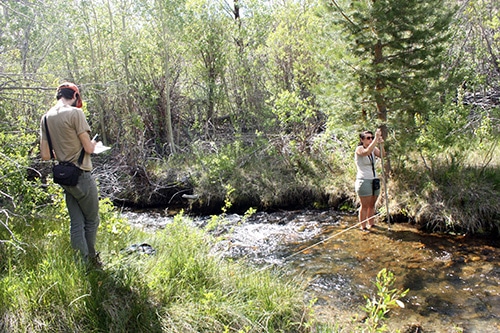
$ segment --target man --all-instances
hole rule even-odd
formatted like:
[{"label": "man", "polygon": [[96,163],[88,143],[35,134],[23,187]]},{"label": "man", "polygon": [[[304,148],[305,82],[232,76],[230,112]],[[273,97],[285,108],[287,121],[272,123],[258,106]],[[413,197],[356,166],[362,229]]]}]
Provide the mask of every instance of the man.
[{"label": "man", "polygon": [[[96,141],[90,139],[90,129],[82,109],[82,101],[78,87],[74,83],[66,82],[58,86],[56,94],[57,103],[41,118],[40,137],[41,160],[49,160],[53,158],[58,160],[71,162],[78,166],[82,171],[75,186],[60,185],[64,188],[66,205],[70,216],[70,236],[72,248],[79,251],[84,261],[95,266],[101,266],[95,247],[97,231],[99,224],[99,207],[98,192],[95,180],[91,175],[92,165],[90,154],[94,152]],[[52,147],[52,157],[46,129],[48,127],[49,134]],[[78,163],[83,148],[83,162]]]}]

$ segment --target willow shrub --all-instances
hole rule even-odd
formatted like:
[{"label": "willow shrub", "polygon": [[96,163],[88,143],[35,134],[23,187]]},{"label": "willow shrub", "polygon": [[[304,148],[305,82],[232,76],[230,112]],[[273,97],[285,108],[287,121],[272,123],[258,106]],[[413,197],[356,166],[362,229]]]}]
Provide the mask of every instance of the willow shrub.
[{"label": "willow shrub", "polygon": [[30,155],[33,149],[33,142],[37,142],[37,136],[23,131],[23,123],[19,120],[20,128],[16,130],[4,126],[4,123],[0,124],[0,162],[1,166],[0,171],[0,273],[4,271],[7,265],[16,265],[17,255],[24,253],[25,249],[31,245],[31,235],[34,227],[31,221],[39,217],[39,212],[47,206],[52,204],[55,193],[54,189],[44,186],[41,181],[40,174],[31,168],[31,159]]},{"label": "willow shrub", "polygon": [[500,195],[498,131],[492,120],[498,117],[498,110],[482,113],[477,110],[470,110],[462,106],[452,104],[443,109],[440,113],[433,114],[426,119],[415,117],[420,130],[416,143],[416,151],[405,154],[396,166],[390,190],[392,194],[392,212],[408,216],[424,228],[429,230],[450,231],[473,233],[500,233],[500,203],[497,199]]},{"label": "willow shrub", "polygon": [[[228,195],[227,187],[233,189],[230,197],[234,210],[244,211],[251,206],[261,209],[271,208],[324,207],[331,205],[335,207],[341,206],[343,202],[355,197],[353,192],[352,155],[350,150],[346,153],[346,145],[342,145],[338,139],[332,140],[330,136],[322,134],[311,136],[306,142],[300,141],[293,134],[274,136],[262,136],[258,134],[240,137],[229,143],[221,143],[197,141],[191,146],[192,151],[184,156],[184,165],[190,166],[186,173],[190,174],[195,193],[199,195],[199,199],[193,202],[201,208],[210,205],[221,208]],[[181,165],[174,162],[175,166]]]},{"label": "willow shrub", "polygon": [[245,139],[239,138],[230,143],[196,142],[192,144],[191,163],[191,173],[195,192],[201,198],[194,203],[201,208],[208,206],[223,207],[228,193],[228,188],[234,189],[230,195],[235,210],[241,207],[245,210],[249,207],[279,207],[304,198],[305,191],[303,185],[298,182],[293,167],[281,153],[277,151],[276,147],[265,138],[253,137]]}]

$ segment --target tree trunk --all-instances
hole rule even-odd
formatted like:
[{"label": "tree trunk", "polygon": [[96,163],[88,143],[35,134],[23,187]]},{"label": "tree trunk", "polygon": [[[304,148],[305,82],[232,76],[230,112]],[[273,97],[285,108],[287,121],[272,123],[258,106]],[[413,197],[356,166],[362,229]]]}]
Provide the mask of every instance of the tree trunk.
[{"label": "tree trunk", "polygon": [[164,97],[162,102],[164,102],[165,114],[165,132],[167,137],[167,141],[170,147],[172,155],[176,153],[176,149],[174,139],[172,123],[171,102],[171,85],[173,81],[170,68],[170,56],[167,49],[165,49],[164,62],[165,84],[165,88]]},{"label": "tree trunk", "polygon": [[[376,79],[375,90],[375,98],[377,110],[377,119],[381,122],[380,128],[381,128],[384,140],[387,138],[388,129],[387,128],[387,106],[385,97],[384,93],[385,91],[386,85],[382,77],[377,75]],[[374,48],[374,56],[375,54],[374,65],[375,63],[377,74],[379,71],[378,66],[384,62],[383,55],[383,46],[380,40],[378,40]],[[384,167],[386,175],[390,175],[391,167],[388,147],[385,147],[385,151],[387,155],[385,159],[386,163]]]}]

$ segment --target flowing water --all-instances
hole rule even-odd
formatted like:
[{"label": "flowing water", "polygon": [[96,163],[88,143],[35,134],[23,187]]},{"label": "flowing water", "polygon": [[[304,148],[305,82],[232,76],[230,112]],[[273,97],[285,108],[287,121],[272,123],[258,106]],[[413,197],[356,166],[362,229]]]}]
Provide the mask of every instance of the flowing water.
[{"label": "flowing water", "polygon": [[[330,211],[297,211],[293,212],[258,213],[246,219],[239,215],[227,215],[224,224],[213,233],[226,236],[215,247],[227,257],[237,259],[244,258],[259,267],[276,266],[305,281],[308,299],[317,299],[314,309],[318,318],[325,321],[348,323],[353,327],[358,324],[363,314],[361,308],[366,302],[364,296],[371,296],[375,290],[374,282],[378,272],[384,268],[394,273],[396,280],[393,288],[410,290],[404,298],[405,308],[394,309],[389,313],[388,328],[411,332],[500,332],[500,242],[496,240],[485,240],[456,236],[421,233],[408,224],[379,225],[366,234],[356,227],[358,217]],[[163,227],[173,219],[161,213],[125,213],[131,223],[145,228],[156,229]],[[194,218],[195,225],[203,227],[210,221],[210,217]],[[349,332],[348,324],[344,331]]]}]

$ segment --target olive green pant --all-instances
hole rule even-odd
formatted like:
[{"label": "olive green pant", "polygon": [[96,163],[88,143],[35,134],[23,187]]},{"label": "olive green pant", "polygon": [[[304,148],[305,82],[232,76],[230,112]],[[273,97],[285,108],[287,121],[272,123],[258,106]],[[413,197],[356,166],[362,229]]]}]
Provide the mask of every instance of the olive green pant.
[{"label": "olive green pant", "polygon": [[372,186],[373,188],[373,179],[356,179],[355,186],[355,190],[359,197],[368,196],[378,196],[380,193],[380,189],[373,191]]},{"label": "olive green pant", "polygon": [[70,237],[72,248],[80,252],[84,259],[96,257],[96,251],[95,247],[96,241],[96,237],[99,224],[99,203],[98,192],[95,180],[92,176],[91,172],[83,171],[76,186],[68,186],[62,185],[65,192],[65,199],[70,218]]}]

